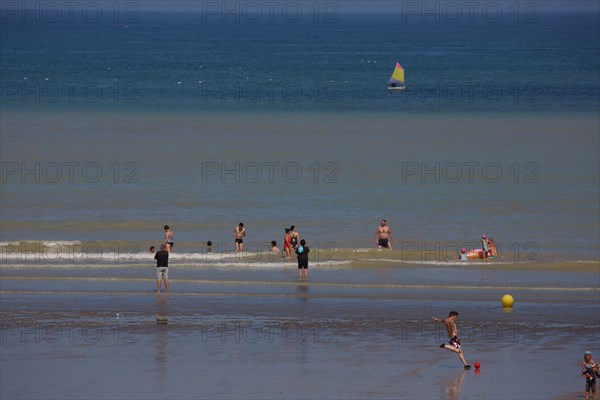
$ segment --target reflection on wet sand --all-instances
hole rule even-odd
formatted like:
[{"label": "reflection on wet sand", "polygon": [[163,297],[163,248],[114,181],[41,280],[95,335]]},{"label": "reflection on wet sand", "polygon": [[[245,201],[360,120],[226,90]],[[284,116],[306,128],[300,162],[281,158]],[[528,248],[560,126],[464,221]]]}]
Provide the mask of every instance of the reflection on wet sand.
[{"label": "reflection on wet sand", "polygon": [[444,382],[445,386],[445,391],[449,399],[455,400],[460,398],[460,393],[465,377],[468,372],[467,370],[462,370],[455,381],[449,381]]},{"label": "reflection on wet sand", "polygon": [[308,284],[298,284],[296,290],[297,294],[297,298],[302,302],[307,302],[308,298],[309,288]]},{"label": "reflection on wet sand", "polygon": [[155,358],[159,382],[158,387],[165,389],[167,387],[168,357],[167,346],[169,342],[168,313],[168,294],[163,297],[159,294],[157,294],[156,313],[156,320],[158,328],[155,332]]}]

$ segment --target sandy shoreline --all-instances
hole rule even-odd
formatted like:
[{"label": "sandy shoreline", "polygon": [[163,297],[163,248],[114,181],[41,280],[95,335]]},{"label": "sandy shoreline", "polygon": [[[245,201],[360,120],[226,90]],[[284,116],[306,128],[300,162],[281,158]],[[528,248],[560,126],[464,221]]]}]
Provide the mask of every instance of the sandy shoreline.
[{"label": "sandy shoreline", "polygon": [[[395,272],[385,269],[358,277],[370,280],[364,287],[355,282],[355,270],[315,271],[308,283],[295,283],[293,268],[278,272],[234,271],[205,272],[205,279],[192,283],[187,275],[198,271],[175,270],[170,295],[152,293],[153,281],[148,270],[132,269],[110,279],[111,270],[95,271],[90,281],[85,276],[89,271],[22,271],[3,269],[0,281],[2,332],[2,382],[2,398],[88,398],[128,396],[132,398],[416,398],[567,398],[583,391],[584,384],[578,374],[580,359],[585,349],[599,354],[598,321],[591,317],[600,313],[599,291],[589,287],[598,274],[589,271],[577,290],[520,290],[513,293],[517,300],[513,309],[505,309],[498,303],[508,276],[497,272],[491,280],[496,288],[486,289],[487,282],[471,283],[476,289],[431,286],[432,269],[415,269],[408,278],[421,286],[411,288],[388,284]],[[431,321],[431,316],[445,316],[451,308],[460,312],[458,328],[468,362],[481,362],[481,372],[464,371],[455,355],[438,348],[447,336],[442,326]],[[560,287],[559,275],[545,283]],[[552,365],[541,373],[539,364]],[[157,318],[168,321],[157,325]]]}]

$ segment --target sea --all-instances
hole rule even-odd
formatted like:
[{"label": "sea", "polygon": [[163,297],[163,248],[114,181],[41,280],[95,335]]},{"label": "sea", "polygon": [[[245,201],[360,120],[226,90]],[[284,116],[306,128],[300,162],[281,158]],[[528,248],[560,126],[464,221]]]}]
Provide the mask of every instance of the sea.
[{"label": "sea", "polygon": [[[2,2],[0,18],[0,293],[2,301],[2,382],[2,398],[47,398],[49,386],[57,398],[131,397],[136,398],[511,398],[583,395],[583,380],[577,377],[584,350],[599,352],[600,274],[600,20],[598,13],[554,12],[543,2],[390,2],[390,12],[357,12],[345,2],[196,2],[193,11],[154,12],[149,1],[132,2]],[[465,375],[455,355],[442,353],[427,332],[433,314],[444,318],[453,307],[474,326],[466,355],[482,361],[482,376]],[[293,224],[310,249],[310,281],[297,283],[295,265],[270,252],[272,240],[282,249],[284,230]],[[165,224],[174,231],[170,299],[154,295],[154,259],[148,248],[162,244]],[[458,263],[460,248],[478,249],[484,233],[498,244],[499,258]],[[393,233],[392,250],[377,250],[375,231],[384,218]],[[128,347],[114,337],[120,314],[141,344]],[[386,84],[398,62],[405,69],[406,89],[389,91]],[[46,341],[50,324],[75,324],[74,335]],[[233,228],[242,222],[247,233],[242,254],[234,253]],[[99,345],[84,334],[90,325],[103,328],[106,340]],[[500,350],[486,327],[504,323]],[[502,309],[498,299],[507,292],[516,297],[514,310]],[[525,337],[537,328],[537,341],[507,340],[507,330]],[[158,328],[154,317],[169,314],[169,324]],[[190,383],[200,378],[204,392]],[[45,347],[29,343],[40,336]],[[540,369],[539,361],[559,368]],[[38,336],[30,327],[46,326]],[[316,341],[315,326],[325,328]],[[266,333],[278,329],[277,341]],[[265,335],[256,341],[257,325]]]},{"label": "sea", "polygon": [[[259,3],[239,3],[231,9],[200,2],[196,13],[145,13],[143,3],[91,3],[69,11],[57,4],[3,7],[1,46],[2,165],[1,238],[5,255],[20,252],[18,245],[97,243],[104,254],[117,247],[159,244],[167,223],[175,232],[177,251],[199,252],[208,240],[231,252],[233,227],[243,221],[255,251],[269,250],[272,239],[281,242],[285,228],[293,224],[309,243],[345,248],[372,248],[374,232],[381,218],[387,219],[399,249],[438,252],[450,247],[477,247],[482,232],[490,235],[511,260],[598,260],[599,224],[599,26],[597,13],[544,13],[542,9],[509,10],[505,4],[503,15],[471,11],[458,18],[447,6],[432,14],[405,11],[392,14],[347,13],[336,3],[288,3],[267,13]],[[398,92],[385,87],[397,61],[405,68],[406,90]]]}]

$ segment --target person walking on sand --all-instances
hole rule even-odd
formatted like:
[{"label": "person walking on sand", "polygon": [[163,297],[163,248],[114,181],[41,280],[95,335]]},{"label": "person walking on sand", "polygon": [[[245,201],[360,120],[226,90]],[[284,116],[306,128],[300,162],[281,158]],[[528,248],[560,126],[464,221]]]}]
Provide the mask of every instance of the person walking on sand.
[{"label": "person walking on sand", "polygon": [[297,254],[298,264],[298,280],[301,280],[302,272],[304,270],[304,279],[308,281],[308,254],[310,250],[306,245],[305,239],[302,239],[299,246],[296,248],[295,253]]},{"label": "person walking on sand", "polygon": [[434,317],[432,317],[434,321],[443,323],[446,327],[449,338],[449,345],[442,343],[439,348],[444,348],[456,353],[463,364],[465,369],[470,369],[471,367],[466,361],[461,347],[456,324],[456,320],[459,314],[455,311],[451,311],[448,318],[441,319]]},{"label": "person walking on sand", "polygon": [[596,377],[598,374],[598,364],[592,359],[592,355],[590,351],[586,351],[584,355],[583,361],[581,365],[581,371],[582,375],[586,377],[586,390],[585,397],[587,400],[590,396],[595,399],[596,385]]},{"label": "person walking on sand", "polygon": [[172,230],[170,229],[169,225],[165,225],[164,227],[165,233],[164,245],[166,246],[166,249],[169,253],[173,251],[172,250],[174,245],[174,234]]},{"label": "person walking on sand", "polygon": [[155,254],[154,258],[157,262],[157,293],[160,293],[161,289],[161,281],[164,280],[165,284],[165,290],[168,294],[169,287],[168,274],[168,265],[169,253],[166,249],[166,245],[162,244],[159,251]]},{"label": "person walking on sand", "polygon": [[239,223],[234,229],[233,235],[235,239],[235,253],[242,252],[244,247],[243,243],[243,239],[246,235],[246,232],[243,223]]},{"label": "person walking on sand", "polygon": [[380,225],[377,229],[375,235],[375,242],[379,249],[386,248],[391,250],[392,248],[391,242],[393,242],[393,238],[391,230],[389,226],[387,226],[387,221],[384,219],[382,219]]}]

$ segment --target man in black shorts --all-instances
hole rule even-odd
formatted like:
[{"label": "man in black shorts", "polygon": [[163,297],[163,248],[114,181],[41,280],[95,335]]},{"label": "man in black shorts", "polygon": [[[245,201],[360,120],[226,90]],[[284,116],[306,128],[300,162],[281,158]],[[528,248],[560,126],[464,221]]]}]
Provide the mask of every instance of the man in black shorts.
[{"label": "man in black shorts", "polygon": [[389,226],[387,226],[387,221],[384,219],[382,219],[380,225],[377,229],[375,235],[375,242],[379,249],[385,248],[392,249],[390,241],[393,241],[393,238],[391,230]]},{"label": "man in black shorts", "polygon": [[300,242],[300,246],[296,247],[295,253],[297,254],[298,264],[298,280],[301,280],[302,272],[304,271],[305,280],[308,280],[308,254],[311,250],[306,246],[306,242],[303,238]]},{"label": "man in black shorts", "polygon": [[234,229],[233,235],[235,239],[235,253],[242,252],[244,247],[243,241],[243,239],[246,235],[246,232],[243,223],[239,223]]}]

